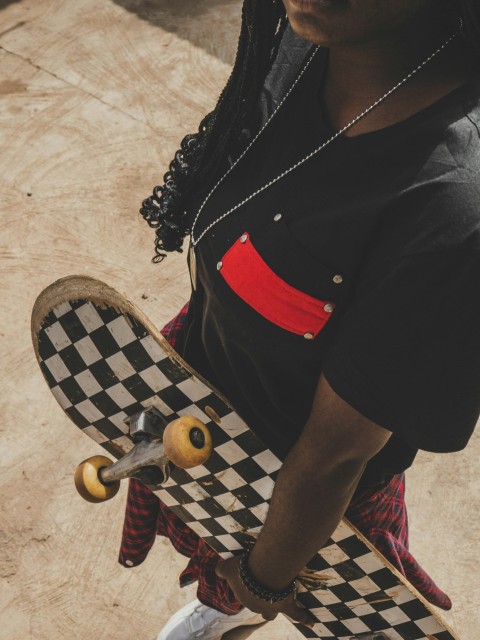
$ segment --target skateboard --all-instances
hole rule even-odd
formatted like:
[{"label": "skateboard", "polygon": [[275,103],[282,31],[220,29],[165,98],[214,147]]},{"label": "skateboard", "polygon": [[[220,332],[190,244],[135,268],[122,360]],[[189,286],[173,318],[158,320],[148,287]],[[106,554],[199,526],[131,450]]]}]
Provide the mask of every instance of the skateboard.
[{"label": "skateboard", "polygon": [[[87,276],[70,276],[52,283],[36,300],[32,315],[32,335],[36,356],[50,390],[69,419],[116,460],[97,455],[81,463],[74,474],[78,492],[90,502],[101,502],[114,496],[122,479],[135,476],[156,492],[162,501],[224,559],[251,546],[261,529],[281,462],[254,434],[221,394],[187,365],[142,312],[108,285]],[[298,601],[318,619],[313,629],[294,623],[304,637],[337,640],[459,640],[427,602],[383,556],[347,521],[343,519],[329,540],[298,577]]]}]

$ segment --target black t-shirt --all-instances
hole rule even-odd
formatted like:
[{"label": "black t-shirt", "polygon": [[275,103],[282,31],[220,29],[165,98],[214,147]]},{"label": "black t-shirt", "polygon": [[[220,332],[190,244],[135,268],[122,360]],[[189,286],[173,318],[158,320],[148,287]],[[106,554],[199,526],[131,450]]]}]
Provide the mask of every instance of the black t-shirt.
[{"label": "black t-shirt", "polygon": [[[314,392],[321,372],[339,395],[362,414],[394,433],[385,448],[369,463],[360,486],[373,485],[410,466],[419,448],[443,453],[465,448],[480,412],[480,81],[476,79],[399,124],[352,138],[342,136],[311,159],[210,229],[196,248],[197,287],[192,296],[182,350],[186,359],[224,393],[244,419],[275,452],[284,457],[299,435],[310,413]],[[194,230],[196,238],[216,218],[328,139],[333,132],[322,118],[319,94],[326,55],[321,49],[268,127],[207,203]]]}]

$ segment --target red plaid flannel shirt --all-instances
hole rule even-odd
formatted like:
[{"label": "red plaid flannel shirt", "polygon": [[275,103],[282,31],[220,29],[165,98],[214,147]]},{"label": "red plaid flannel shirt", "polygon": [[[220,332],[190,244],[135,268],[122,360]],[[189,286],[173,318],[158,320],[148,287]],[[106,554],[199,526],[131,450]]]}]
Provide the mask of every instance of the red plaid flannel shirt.
[{"label": "red plaid flannel shirt", "polygon": [[[136,566],[143,563],[158,534],[169,538],[175,549],[190,560],[180,576],[180,587],[198,581],[197,597],[203,603],[227,614],[237,614],[242,608],[225,581],[215,575],[215,566],[222,558],[215,552],[164,505],[157,496],[138,480],[132,479],[129,486],[119,561],[125,567]],[[408,519],[404,500],[405,478],[402,474],[395,477],[388,483],[381,487],[363,492],[352,501],[346,513],[348,520],[371,541],[374,546],[398,569],[429,602],[445,610],[451,609],[451,599],[439,588],[417,562],[408,550]],[[162,333],[174,348],[179,331],[184,323],[188,307],[188,303],[178,315],[163,328]]]}]

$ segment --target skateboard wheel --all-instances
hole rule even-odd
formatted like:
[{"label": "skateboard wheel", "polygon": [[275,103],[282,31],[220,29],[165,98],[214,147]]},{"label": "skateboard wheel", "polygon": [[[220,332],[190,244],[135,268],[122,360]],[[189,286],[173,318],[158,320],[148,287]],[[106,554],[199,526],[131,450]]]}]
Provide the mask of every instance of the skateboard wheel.
[{"label": "skateboard wheel", "polygon": [[86,501],[93,503],[98,503],[106,501],[114,497],[118,491],[120,486],[120,481],[107,484],[102,483],[100,479],[99,473],[101,469],[114,463],[107,457],[100,455],[96,455],[85,460],[77,466],[74,476],[74,480],[77,491]]},{"label": "skateboard wheel", "polygon": [[201,421],[194,417],[190,416],[185,416],[170,422],[164,430],[163,441],[165,452],[170,461],[175,465],[181,468],[188,469],[202,464],[206,462],[210,456],[212,451],[212,441],[209,429]]}]

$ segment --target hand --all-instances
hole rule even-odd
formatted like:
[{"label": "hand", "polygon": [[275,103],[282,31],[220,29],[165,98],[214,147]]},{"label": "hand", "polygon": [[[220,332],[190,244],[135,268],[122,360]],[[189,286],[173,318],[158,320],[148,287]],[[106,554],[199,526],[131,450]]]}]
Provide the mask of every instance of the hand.
[{"label": "hand", "polygon": [[218,563],[216,567],[216,572],[217,576],[227,581],[235,596],[242,604],[253,612],[261,614],[268,621],[273,620],[279,613],[283,613],[296,622],[312,627],[315,621],[309,612],[298,605],[293,594],[284,600],[273,604],[258,598],[251,594],[243,584],[239,576],[239,571],[240,557],[234,557]]}]

